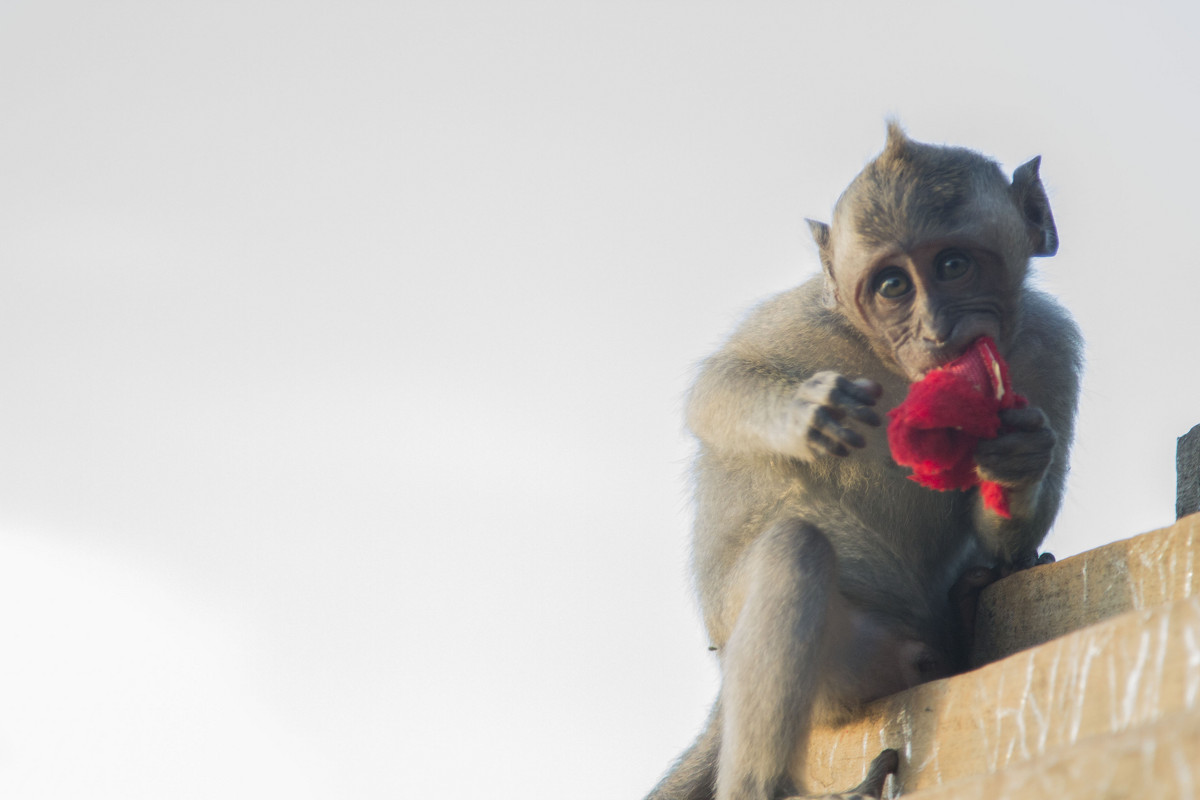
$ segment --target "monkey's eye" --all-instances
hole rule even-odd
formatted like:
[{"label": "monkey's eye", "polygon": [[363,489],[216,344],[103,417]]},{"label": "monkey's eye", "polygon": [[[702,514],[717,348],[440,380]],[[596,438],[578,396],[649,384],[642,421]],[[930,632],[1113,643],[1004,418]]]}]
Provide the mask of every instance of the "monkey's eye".
[{"label": "monkey's eye", "polygon": [[960,251],[946,251],[938,255],[935,260],[936,278],[941,281],[948,281],[957,279],[968,273],[973,265],[973,261],[965,254]]},{"label": "monkey's eye", "polygon": [[911,290],[912,282],[908,275],[902,270],[896,267],[890,267],[881,272],[874,281],[874,289],[877,294],[888,299],[895,299],[903,296]]}]

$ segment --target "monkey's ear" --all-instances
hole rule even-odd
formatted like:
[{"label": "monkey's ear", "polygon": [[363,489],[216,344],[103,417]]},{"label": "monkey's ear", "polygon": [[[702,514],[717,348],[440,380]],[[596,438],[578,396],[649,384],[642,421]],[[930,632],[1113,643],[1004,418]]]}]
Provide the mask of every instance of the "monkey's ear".
[{"label": "monkey's ear", "polygon": [[806,222],[809,226],[813,238],[819,249],[820,258],[826,273],[831,276],[832,270],[831,250],[830,246],[831,234],[830,226],[822,222],[806,218]]},{"label": "monkey's ear", "polygon": [[1014,201],[1022,214],[1031,233],[1033,244],[1033,256],[1041,257],[1052,256],[1057,252],[1059,241],[1048,198],[1038,173],[1041,157],[1037,156],[1014,170],[1011,190]]},{"label": "monkey's ear", "polygon": [[829,308],[836,308],[839,303],[837,288],[833,275],[831,241],[831,230],[829,224],[806,218],[808,224],[814,240],[818,246],[820,258],[825,276],[825,305]]},{"label": "monkey's ear", "polygon": [[883,156],[897,157],[906,150],[911,141],[898,121],[894,118],[887,119],[887,138]]}]

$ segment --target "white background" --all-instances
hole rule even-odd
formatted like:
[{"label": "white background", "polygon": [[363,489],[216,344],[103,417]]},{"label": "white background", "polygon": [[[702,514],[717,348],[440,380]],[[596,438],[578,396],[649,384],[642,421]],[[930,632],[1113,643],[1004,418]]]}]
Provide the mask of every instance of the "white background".
[{"label": "white background", "polygon": [[1196,344],[1200,17],[1196,3],[724,2],[68,2],[0,2],[0,794],[7,798],[563,798],[640,798],[698,730],[717,685],[686,580],[688,443],[679,412],[693,369],[753,303],[810,276],[818,264],[802,218],[827,218],[839,191],[883,145],[885,116],[896,115],[915,139],[976,147],[1011,168],[1040,153],[1062,240],[1059,256],[1036,264],[1037,280],[1073,310],[1088,339],[1088,365],[1069,495],[1047,547],[1062,557],[1173,521],[1175,438],[1200,421]]}]

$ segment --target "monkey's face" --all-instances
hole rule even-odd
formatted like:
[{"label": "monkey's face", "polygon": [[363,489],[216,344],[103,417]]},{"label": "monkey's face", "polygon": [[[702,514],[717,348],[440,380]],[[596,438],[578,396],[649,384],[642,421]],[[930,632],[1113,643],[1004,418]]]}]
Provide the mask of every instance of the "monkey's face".
[{"label": "monkey's face", "polygon": [[859,263],[839,264],[836,272],[840,304],[854,306],[844,309],[871,341],[876,352],[912,382],[920,379],[930,370],[956,359],[976,339],[987,334],[1000,343],[1005,339],[1007,309],[1011,307],[1011,272],[998,248],[976,237],[958,235],[938,238],[905,247],[891,245],[868,253]]},{"label": "monkey's face", "polygon": [[913,382],[960,355],[978,336],[991,335],[1006,356],[1007,339],[1018,324],[1019,299],[1030,257],[1053,255],[1059,240],[1035,159],[1017,168],[1010,183],[997,164],[971,151],[914,143],[893,125],[884,152],[864,168],[838,200],[832,225],[809,221],[837,307],[864,335],[884,363]]}]

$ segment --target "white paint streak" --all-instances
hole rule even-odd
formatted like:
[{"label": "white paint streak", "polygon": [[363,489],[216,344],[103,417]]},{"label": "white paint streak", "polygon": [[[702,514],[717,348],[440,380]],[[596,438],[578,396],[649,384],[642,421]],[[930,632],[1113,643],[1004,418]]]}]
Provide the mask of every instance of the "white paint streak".
[{"label": "white paint streak", "polygon": [[[1186,709],[1192,709],[1196,707],[1197,698],[1200,693],[1200,625],[1193,623],[1184,627],[1182,638],[1186,661],[1184,681],[1184,697],[1183,704]],[[1194,615],[1199,610],[1194,602],[1189,605]]]},{"label": "white paint streak", "polygon": [[1195,534],[1194,529],[1189,529],[1186,539],[1185,558],[1186,566],[1184,574],[1183,596],[1188,597],[1192,596],[1193,588],[1193,581],[1195,562]]},{"label": "white paint streak", "polygon": [[1067,738],[1068,743],[1074,744],[1078,739],[1082,721],[1087,685],[1093,659],[1102,653],[1102,649],[1095,643],[1093,637],[1085,637],[1084,645],[1085,651],[1080,661],[1077,672],[1076,687],[1076,700],[1073,708],[1069,734]]},{"label": "white paint streak", "polygon": [[[1029,658],[1026,663],[1026,667],[1020,703],[1015,712],[1015,716],[1017,728],[1017,740],[1015,744],[1019,745],[1022,759],[1026,760],[1031,757],[1026,726],[1026,712],[1031,702],[1036,706],[1036,700],[1033,696],[1034,663],[1035,659]],[[1010,743],[1007,761],[1011,763],[1013,744]]]},{"label": "white paint streak", "polygon": [[[980,740],[982,752],[989,771],[997,770],[998,754],[998,745],[1004,709],[997,704],[997,712],[994,716],[994,723],[996,730],[995,745],[988,727],[988,721],[984,715],[977,715],[975,720]],[[1005,672],[1001,672],[997,678],[995,697],[1002,698]],[[986,697],[986,691],[980,691],[983,687],[980,681],[976,680],[975,686],[977,695],[981,701]]]},{"label": "white paint streak", "polygon": [[1178,796],[1182,798],[1195,798],[1197,791],[1195,778],[1192,768],[1189,763],[1189,758],[1183,753],[1181,748],[1177,746],[1172,751],[1170,756],[1175,775]]},{"label": "white paint streak", "polygon": [[1158,718],[1163,710],[1162,694],[1166,665],[1166,661],[1171,642],[1170,632],[1173,615],[1169,614],[1162,614],[1159,621],[1157,635],[1157,651],[1152,672],[1148,679],[1143,686],[1144,701],[1141,705],[1141,715],[1143,720],[1151,718]]},{"label": "white paint streak", "polygon": [[1138,643],[1135,663],[1126,676],[1124,695],[1122,699],[1120,717],[1119,721],[1114,718],[1114,730],[1120,730],[1132,726],[1138,707],[1138,697],[1144,671],[1148,658],[1150,642],[1150,632],[1142,629],[1137,637]]},{"label": "white paint streak", "polygon": [[1082,604],[1085,609],[1088,605],[1088,588],[1089,588],[1087,567],[1088,565],[1088,560],[1085,556],[1081,570],[1082,596]]},{"label": "white paint streak", "polygon": [[[1032,689],[1032,681],[1034,673],[1034,661],[1030,659],[1027,671],[1027,679],[1026,702],[1035,724],[1036,738],[1033,751],[1039,754],[1044,753],[1046,743],[1050,730],[1050,723],[1049,716],[1043,709],[1038,699],[1038,695]],[[1058,694],[1057,679],[1058,669],[1061,658],[1061,647],[1056,647],[1054,656],[1051,660],[1047,685],[1047,701],[1052,704]]]}]

